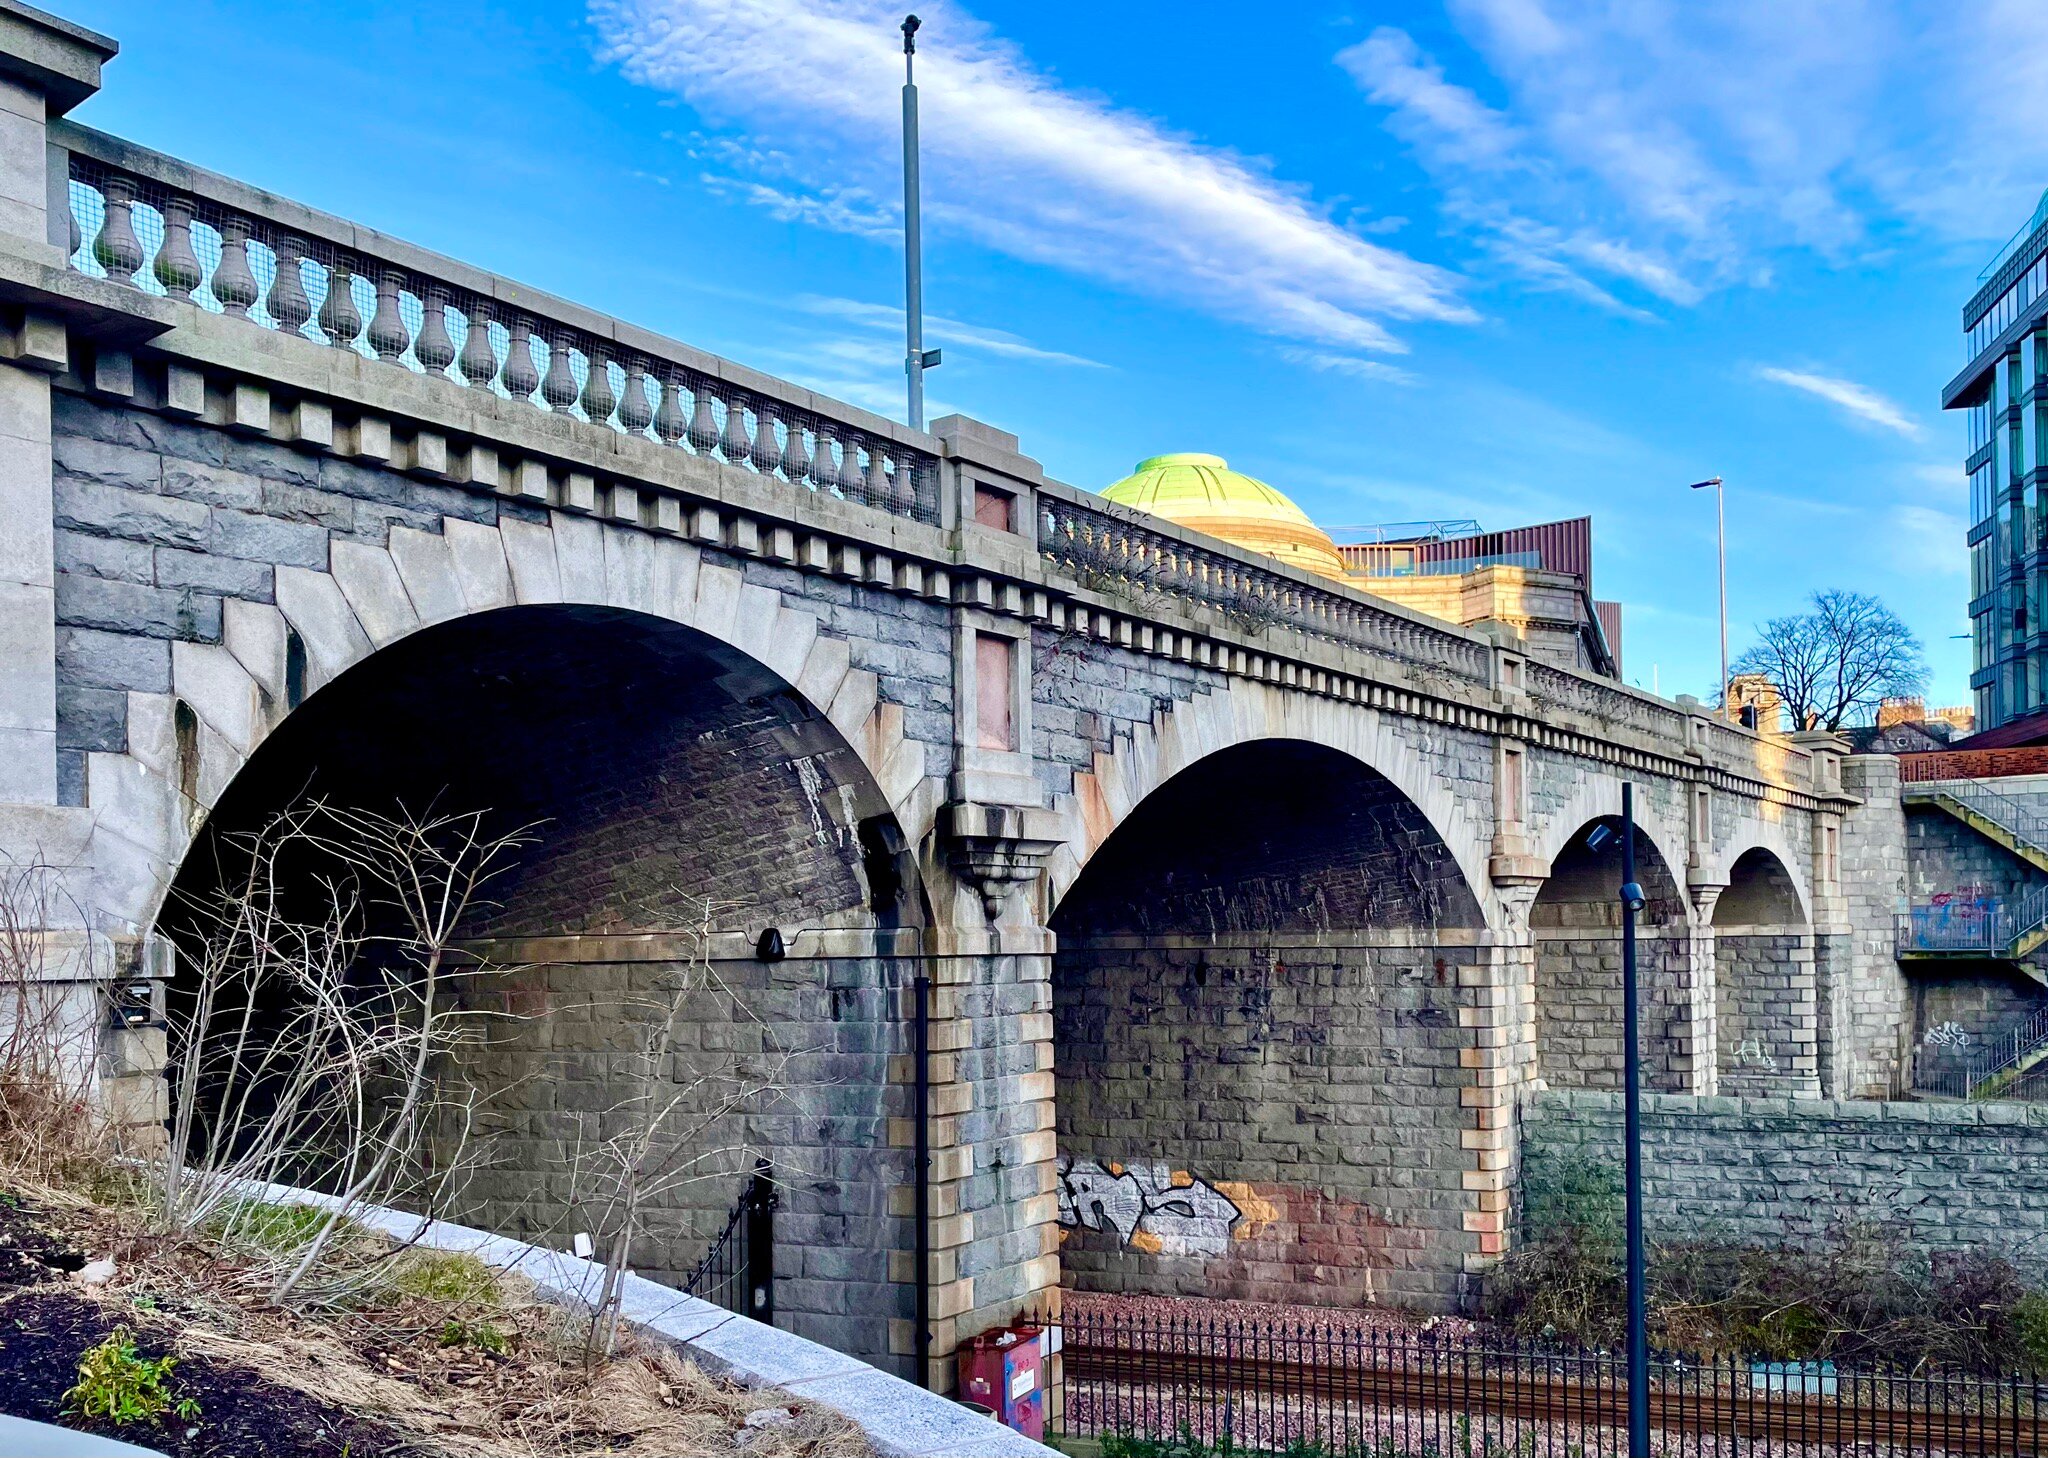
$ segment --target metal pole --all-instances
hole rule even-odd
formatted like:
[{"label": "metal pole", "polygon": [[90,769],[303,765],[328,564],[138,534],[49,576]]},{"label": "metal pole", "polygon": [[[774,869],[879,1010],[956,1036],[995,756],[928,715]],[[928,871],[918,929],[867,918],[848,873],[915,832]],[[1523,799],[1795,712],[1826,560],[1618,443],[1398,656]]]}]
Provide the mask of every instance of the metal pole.
[{"label": "metal pole", "polygon": [[1727,716],[1727,697],[1730,679],[1729,671],[1725,517],[1725,486],[1716,478],[1717,511],[1717,531],[1719,562],[1719,583],[1721,682],[1724,716]]},{"label": "metal pole", "polygon": [[914,1353],[917,1364],[916,1382],[919,1387],[929,1387],[931,1335],[930,1246],[929,1049],[930,975],[920,972],[915,978],[913,1150],[914,1244],[915,1276]]},{"label": "metal pole", "polygon": [[1628,1329],[1627,1344],[1630,1458],[1649,1458],[1649,1400],[1640,1124],[1640,1068],[1636,918],[1645,898],[1636,879],[1632,784],[1622,785],[1622,905],[1625,1071],[1625,1165]]},{"label": "metal pole", "polygon": [[927,363],[922,341],[921,239],[918,120],[918,100],[914,77],[915,35],[921,23],[913,13],[902,22],[906,78],[902,91],[902,110],[906,286],[906,358],[909,426],[922,431],[924,424],[923,373]]}]

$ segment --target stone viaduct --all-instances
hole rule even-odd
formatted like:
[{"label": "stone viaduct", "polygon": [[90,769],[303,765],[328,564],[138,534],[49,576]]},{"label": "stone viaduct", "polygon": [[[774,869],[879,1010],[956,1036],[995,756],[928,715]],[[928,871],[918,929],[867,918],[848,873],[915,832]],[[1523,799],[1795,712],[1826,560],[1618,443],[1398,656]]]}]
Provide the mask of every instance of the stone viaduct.
[{"label": "stone viaduct", "polygon": [[[956,416],[923,433],[61,118],[96,88],[111,42],[0,0],[0,853],[60,868],[66,893],[44,930],[51,978],[177,979],[159,917],[192,852],[308,790],[370,802],[428,795],[545,826],[473,944],[531,967],[508,994],[529,1015],[490,1064],[516,1086],[468,1216],[511,1233],[560,1230],[547,1157],[609,1105],[616,1031],[592,1011],[677,958],[685,891],[718,904],[717,966],[759,1017],[694,1030],[705,1051],[783,1047],[802,1077],[746,1128],[786,1181],[778,1304],[794,1328],[886,1363],[914,1351],[913,981],[929,976],[928,1273],[934,1354],[1070,1284],[1451,1307],[1507,1240],[1520,1097],[1541,1086],[1614,1087],[1620,1063],[1616,862],[1587,844],[1634,782],[1649,891],[1647,1055],[1658,1090],[1854,1094],[1889,1082],[1900,1019],[1887,899],[1857,894],[1854,868],[1896,842],[1832,738],[1762,738],[1710,717],[1127,512],[1049,478],[1008,433]],[[738,1181],[675,1197],[639,1265],[652,1276],[688,1270]],[[165,1090],[146,1029],[107,1051],[107,1094],[134,1124],[162,1120]],[[756,956],[771,925],[788,955]]]}]

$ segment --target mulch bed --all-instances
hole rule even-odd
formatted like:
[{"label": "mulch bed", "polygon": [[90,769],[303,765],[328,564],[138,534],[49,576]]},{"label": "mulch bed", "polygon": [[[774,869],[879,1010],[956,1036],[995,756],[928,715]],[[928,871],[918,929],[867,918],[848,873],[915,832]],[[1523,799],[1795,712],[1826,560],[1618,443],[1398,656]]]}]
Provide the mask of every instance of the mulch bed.
[{"label": "mulch bed", "polygon": [[420,1450],[388,1429],[240,1367],[197,1357],[180,1358],[171,1379],[178,1394],[198,1401],[199,1417],[188,1422],[167,1414],[159,1426],[94,1424],[62,1417],[64,1394],[77,1382],[79,1359],[120,1325],[128,1325],[146,1355],[160,1355],[172,1346],[164,1325],[144,1310],[122,1310],[77,1293],[69,1284],[70,1274],[86,1264],[86,1255],[64,1237],[61,1217],[48,1217],[10,1196],[0,1203],[0,1412],[98,1433],[183,1458],[391,1458]]}]

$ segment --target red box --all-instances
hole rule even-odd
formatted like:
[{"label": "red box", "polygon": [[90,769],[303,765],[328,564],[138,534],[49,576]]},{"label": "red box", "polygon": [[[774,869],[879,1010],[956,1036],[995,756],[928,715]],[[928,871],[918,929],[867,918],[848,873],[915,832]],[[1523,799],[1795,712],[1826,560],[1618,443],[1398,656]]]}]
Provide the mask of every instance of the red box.
[{"label": "red box", "polygon": [[957,1355],[960,1397],[990,1408],[1005,1425],[1034,1440],[1044,1437],[1046,1402],[1042,1329],[1029,1324],[987,1332],[966,1342]]}]

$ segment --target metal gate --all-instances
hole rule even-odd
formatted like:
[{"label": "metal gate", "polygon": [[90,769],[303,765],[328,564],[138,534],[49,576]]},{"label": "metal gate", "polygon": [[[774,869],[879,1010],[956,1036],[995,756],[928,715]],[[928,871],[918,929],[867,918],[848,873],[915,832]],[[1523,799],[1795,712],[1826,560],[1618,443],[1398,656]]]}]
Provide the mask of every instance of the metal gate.
[{"label": "metal gate", "polygon": [[771,1326],[774,1322],[774,1213],[779,1203],[769,1161],[759,1160],[749,1184],[730,1213],[725,1226],[682,1287],[686,1293]]}]

